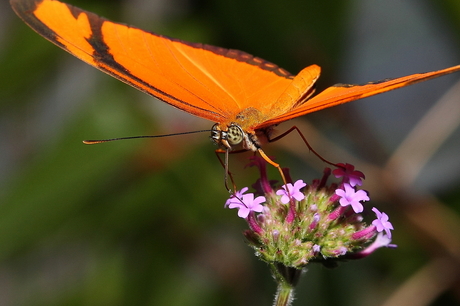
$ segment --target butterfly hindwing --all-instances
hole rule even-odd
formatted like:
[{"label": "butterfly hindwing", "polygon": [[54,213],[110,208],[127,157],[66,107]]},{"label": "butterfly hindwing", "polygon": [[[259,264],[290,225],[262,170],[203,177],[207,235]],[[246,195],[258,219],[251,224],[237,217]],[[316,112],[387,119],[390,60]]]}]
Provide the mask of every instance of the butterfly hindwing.
[{"label": "butterfly hindwing", "polygon": [[281,115],[267,121],[263,123],[262,127],[274,125],[290,119],[337,105],[349,102],[406,86],[455,72],[460,70],[460,65],[441,70],[419,74],[415,74],[403,77],[392,79],[386,79],[381,81],[368,83],[362,85],[340,84],[335,85],[328,88],[318,94],[307,100],[302,104]]}]

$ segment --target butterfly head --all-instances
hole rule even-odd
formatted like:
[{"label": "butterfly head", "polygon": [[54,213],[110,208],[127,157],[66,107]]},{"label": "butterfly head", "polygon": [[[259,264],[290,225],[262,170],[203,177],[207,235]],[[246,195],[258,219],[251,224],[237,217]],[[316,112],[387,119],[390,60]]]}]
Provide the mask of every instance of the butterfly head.
[{"label": "butterfly head", "polygon": [[260,147],[258,143],[257,138],[254,134],[250,134],[244,131],[239,125],[235,123],[231,123],[230,125],[223,127],[218,123],[213,125],[211,131],[211,135],[210,137],[213,142],[220,147],[226,150],[232,150],[235,146],[241,146],[245,150],[257,151]]}]

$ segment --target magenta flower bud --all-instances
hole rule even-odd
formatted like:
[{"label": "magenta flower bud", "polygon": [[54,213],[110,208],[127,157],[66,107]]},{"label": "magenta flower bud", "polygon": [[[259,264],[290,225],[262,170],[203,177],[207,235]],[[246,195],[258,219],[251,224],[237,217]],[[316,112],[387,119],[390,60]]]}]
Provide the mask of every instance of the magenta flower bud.
[{"label": "magenta flower bud", "polygon": [[328,215],[328,219],[331,220],[335,220],[342,216],[347,209],[346,207],[338,206],[333,212]]},{"label": "magenta flower bud", "polygon": [[352,239],[356,240],[365,239],[370,239],[377,233],[376,228],[375,226],[370,226],[358,232],[357,232],[352,235]]}]

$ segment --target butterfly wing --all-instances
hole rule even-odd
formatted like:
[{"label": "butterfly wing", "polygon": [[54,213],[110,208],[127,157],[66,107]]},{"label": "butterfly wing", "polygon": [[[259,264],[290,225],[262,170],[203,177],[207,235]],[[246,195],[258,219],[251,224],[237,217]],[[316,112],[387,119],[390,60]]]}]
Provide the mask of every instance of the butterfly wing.
[{"label": "butterfly wing", "polygon": [[10,2],[15,12],[35,31],[58,46],[91,65],[169,104],[194,115],[217,122],[225,122],[234,117],[242,110],[250,106],[274,104],[276,100],[292,81],[292,76],[286,71],[271,63],[241,51],[225,49],[208,45],[191,43],[144,31],[134,27],[116,23],[67,4],[52,0],[11,0]]},{"label": "butterfly wing", "polygon": [[[415,74],[403,77],[392,79],[386,79],[381,81],[368,83],[361,85],[337,84],[326,89],[312,98],[305,101],[296,107],[296,103],[290,102],[294,107],[282,114],[261,124],[256,128],[262,128],[277,124],[293,118],[297,117],[326,108],[382,93],[388,91],[420,82],[458,71],[460,71],[460,65],[441,70],[419,74]],[[294,81],[298,78],[296,77]]]}]

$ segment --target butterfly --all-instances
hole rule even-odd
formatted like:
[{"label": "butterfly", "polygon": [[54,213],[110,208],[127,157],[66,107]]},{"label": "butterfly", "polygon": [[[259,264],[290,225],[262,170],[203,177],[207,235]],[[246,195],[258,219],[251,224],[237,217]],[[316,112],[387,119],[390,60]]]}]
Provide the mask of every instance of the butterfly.
[{"label": "butterfly", "polygon": [[360,85],[336,84],[315,95],[315,83],[320,74],[320,66],[310,65],[294,75],[272,63],[241,51],[179,40],[108,20],[95,14],[55,0],[9,0],[12,8],[20,18],[41,36],[87,63],[124,82],[181,110],[215,123],[211,130],[211,139],[226,153],[239,146],[243,149],[258,152],[269,162],[280,170],[282,176],[281,168],[262,151],[259,139],[263,135],[267,135],[272,127],[285,121],[313,112],[448,74],[460,70],[460,65],[436,71],[383,80]]}]

